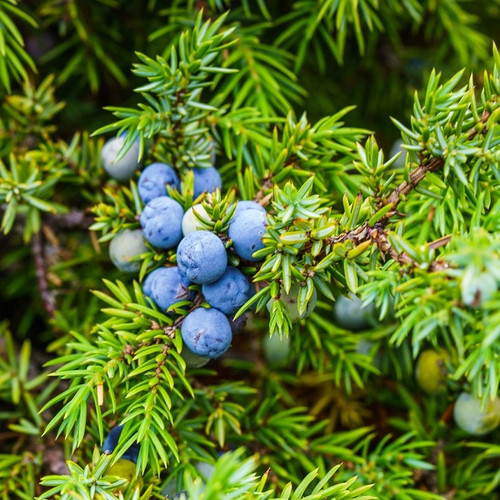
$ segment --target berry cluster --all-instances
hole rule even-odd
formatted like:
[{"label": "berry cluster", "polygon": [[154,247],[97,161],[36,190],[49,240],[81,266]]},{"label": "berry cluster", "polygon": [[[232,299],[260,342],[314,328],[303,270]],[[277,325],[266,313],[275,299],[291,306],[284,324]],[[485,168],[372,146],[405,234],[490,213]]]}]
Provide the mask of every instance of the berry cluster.
[{"label": "berry cluster", "polygon": [[[170,313],[172,306],[182,301],[195,299],[195,285],[199,285],[205,302],[211,307],[194,307],[182,321],[181,330],[184,345],[183,356],[189,366],[200,366],[209,360],[221,356],[230,346],[233,333],[240,327],[241,321],[232,321],[232,317],[255,293],[254,287],[238,268],[228,265],[228,247],[244,262],[251,263],[259,261],[253,254],[264,247],[262,238],[266,231],[267,221],[266,209],[252,201],[240,201],[227,209],[232,214],[226,234],[217,234],[209,230],[210,217],[202,203],[196,203],[185,211],[182,205],[170,195],[181,189],[181,179],[174,168],[164,163],[155,162],[145,167],[138,180],[138,193],[145,205],[139,219],[141,229],[121,231],[110,243],[110,258],[117,268],[125,272],[137,272],[141,264],[136,258],[147,251],[144,240],[157,250],[176,250],[176,266],[157,268],[147,275],[143,283],[143,293],[153,301],[161,311]],[[138,148],[133,147],[119,161],[114,161],[123,141],[122,136],[108,141],[102,151],[104,165],[109,174],[119,180],[130,178],[139,166],[137,159]],[[193,179],[193,199],[197,201],[222,188],[222,180],[216,168],[191,168]]]}]

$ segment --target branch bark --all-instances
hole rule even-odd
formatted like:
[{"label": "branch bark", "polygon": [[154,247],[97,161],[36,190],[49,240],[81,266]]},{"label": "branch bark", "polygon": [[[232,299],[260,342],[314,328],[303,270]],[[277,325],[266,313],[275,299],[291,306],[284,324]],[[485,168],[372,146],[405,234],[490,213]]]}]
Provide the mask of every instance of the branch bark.
[{"label": "branch bark", "polygon": [[408,195],[425,177],[427,173],[436,171],[444,165],[444,160],[441,158],[433,158],[426,163],[421,163],[410,175],[409,181],[406,180],[394,189],[387,200],[387,204],[392,203],[394,210],[402,200],[402,198]]},{"label": "branch bark", "polygon": [[38,286],[43,307],[50,319],[52,319],[55,315],[56,309],[55,298],[50,290],[47,278],[47,270],[44,255],[42,235],[39,231],[33,235],[31,243],[34,260],[35,264],[35,268]]},{"label": "branch bark", "polygon": [[94,221],[92,217],[88,215],[84,211],[73,209],[67,214],[47,214],[42,217],[42,222],[45,224],[57,229],[74,230],[88,230]]},{"label": "branch bark", "polygon": [[[68,214],[41,213],[42,224],[47,225],[54,229],[71,230],[80,230],[84,231],[89,229],[93,222],[93,218],[84,211],[76,209],[72,209]],[[6,208],[6,205],[0,205],[0,220]],[[17,214],[17,218],[20,223],[24,221],[24,214]]]},{"label": "branch bark", "polygon": [[[330,239],[329,243],[333,244],[349,240],[353,242],[355,246],[369,240],[373,241],[384,254],[388,254],[395,260],[404,266],[413,267],[419,267],[419,263],[417,262],[405,252],[399,253],[393,248],[389,241],[385,228],[392,216],[398,213],[396,209],[398,205],[425,177],[427,173],[437,171],[446,163],[442,157],[434,157],[426,161],[422,161],[415,170],[411,172],[409,180],[406,180],[393,190],[386,201],[386,205],[392,204],[392,208],[387,215],[372,227],[366,223],[353,230],[334,237]],[[485,134],[484,125],[490,116],[490,112],[484,111],[478,127],[473,128],[468,135],[468,139],[471,140],[479,133]],[[429,271],[435,271],[447,269],[451,266],[446,262],[442,260],[436,260],[429,267]],[[435,249],[445,245],[450,241],[451,236],[446,236],[428,244],[429,247]]]}]

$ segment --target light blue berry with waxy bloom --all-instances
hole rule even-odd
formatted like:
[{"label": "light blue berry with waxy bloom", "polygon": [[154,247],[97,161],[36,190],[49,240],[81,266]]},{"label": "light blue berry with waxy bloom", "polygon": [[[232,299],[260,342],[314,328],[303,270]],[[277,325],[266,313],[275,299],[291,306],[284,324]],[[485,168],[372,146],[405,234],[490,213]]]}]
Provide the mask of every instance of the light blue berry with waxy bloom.
[{"label": "light blue berry with waxy bloom", "polygon": [[194,168],[192,169],[194,176],[194,197],[195,199],[199,196],[204,192],[214,192],[217,188],[222,189],[222,180],[220,175],[218,171],[215,167],[208,167],[206,168]]},{"label": "light blue berry with waxy bloom", "polygon": [[169,165],[164,163],[156,162],[146,167],[141,173],[138,183],[138,188],[139,194],[143,202],[147,203],[155,198],[168,195],[166,186],[168,185],[173,189],[179,189],[180,185],[179,177],[174,169]]},{"label": "light blue berry with waxy bloom", "polygon": [[192,293],[189,289],[190,282],[184,274],[176,267],[163,267],[155,270],[148,276],[149,280],[146,280],[143,286],[143,290],[145,294],[153,299],[153,300],[161,310],[165,311],[174,304],[184,300],[188,300],[192,297]]},{"label": "light blue berry with waxy bloom", "polygon": [[494,276],[486,272],[476,274],[468,271],[463,278],[461,284],[462,300],[467,306],[476,307],[480,307],[485,302],[491,299],[498,290],[498,286],[497,281]]},{"label": "light blue berry with waxy bloom", "polygon": [[205,209],[201,203],[199,203],[189,208],[185,213],[182,220],[182,231],[184,236],[186,236],[192,232],[202,229],[204,229],[204,227],[194,213],[194,211],[203,219],[210,223],[210,217]]},{"label": "light blue berry with waxy bloom", "polygon": [[233,215],[233,218],[245,211],[248,210],[257,210],[263,213],[263,214],[267,214],[265,208],[258,203],[253,201],[246,200],[242,200],[237,202],[235,211]]},{"label": "light blue berry with waxy bloom", "polygon": [[161,249],[167,249],[175,247],[182,238],[182,218],[184,214],[183,207],[176,201],[166,196],[153,199],[146,205],[140,217],[140,223],[144,233],[144,238],[155,247]]},{"label": "light blue berry with waxy bloom", "polygon": [[404,143],[402,139],[397,139],[393,144],[390,151],[389,155],[392,159],[396,154],[401,153],[392,165],[393,168],[398,169],[404,169],[406,161],[408,154],[407,150],[403,149]]},{"label": "light blue berry with waxy bloom", "polygon": [[175,496],[171,499],[174,500],[189,500],[189,497],[187,491],[184,490],[180,492],[175,494]]},{"label": "light blue berry with waxy bloom", "polygon": [[201,475],[202,477],[205,481],[209,481],[212,477],[215,471],[215,467],[214,465],[207,462],[198,462],[195,466],[198,471]]},{"label": "light blue berry with waxy bloom", "polygon": [[488,433],[495,429],[500,423],[500,400],[497,396],[492,401],[489,397],[482,408],[480,398],[476,398],[466,392],[462,392],[459,396],[454,407],[454,418],[457,425],[466,432],[473,435],[483,435]]},{"label": "light blue berry with waxy bloom", "polygon": [[226,250],[222,241],[218,236],[208,231],[199,230],[189,234],[181,240],[177,249],[177,263],[180,269],[188,278],[191,282],[199,284],[205,284],[212,283],[221,278],[225,271],[227,266],[227,255]]},{"label": "light blue berry with waxy bloom", "polygon": [[265,246],[262,239],[266,231],[267,221],[266,214],[256,209],[249,209],[241,212],[233,218],[229,226],[228,235],[232,241],[235,252],[240,257],[250,262],[255,262],[260,260],[251,255]]},{"label": "light blue berry with waxy bloom", "polygon": [[234,267],[228,266],[220,279],[213,283],[202,285],[202,292],[208,304],[226,314],[229,315],[236,313],[240,308],[244,304],[254,295],[254,288],[243,273]]},{"label": "light blue berry with waxy bloom", "polygon": [[214,359],[220,357],[230,346],[232,339],[232,333],[229,321],[223,313],[213,308],[210,309],[198,308],[187,315],[184,319],[181,328],[181,332],[184,344],[188,347],[191,352],[197,355]]}]

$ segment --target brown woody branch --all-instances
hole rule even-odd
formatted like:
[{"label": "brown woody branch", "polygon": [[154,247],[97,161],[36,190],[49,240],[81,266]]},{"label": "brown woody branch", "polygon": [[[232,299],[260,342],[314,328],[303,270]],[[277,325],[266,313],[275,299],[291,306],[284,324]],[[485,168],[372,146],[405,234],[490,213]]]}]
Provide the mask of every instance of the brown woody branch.
[{"label": "brown woody branch", "polygon": [[[76,209],[72,209],[69,213],[65,214],[49,213],[42,212],[41,214],[42,224],[50,226],[52,229],[69,230],[80,230],[84,231],[89,229],[93,222],[93,218],[84,211]],[[19,222],[24,223],[25,217],[23,214],[17,214],[17,218]],[[0,205],[0,220],[6,209],[6,205]]]},{"label": "brown woody branch", "polygon": [[49,288],[47,277],[47,270],[45,260],[41,233],[39,231],[33,235],[31,243],[34,260],[35,264],[35,268],[38,286],[43,307],[50,319],[54,317],[56,310],[55,298]]},{"label": "brown woody branch", "polygon": [[[389,254],[392,258],[403,266],[414,268],[419,266],[418,262],[415,260],[405,252],[398,253],[392,246],[390,243],[386,232],[381,228],[380,230],[374,229],[371,235],[371,238],[383,254]],[[447,269],[451,266],[445,261],[438,259],[431,263],[428,269],[430,271],[438,271]],[[442,239],[440,246],[442,246],[449,241],[451,237],[447,237]],[[434,246],[431,248],[438,248],[438,246]]]},{"label": "brown woody branch", "polygon": [[[411,267],[418,267],[418,263],[410,256],[406,252],[398,253],[392,246],[389,241],[385,228],[390,218],[398,213],[396,209],[398,205],[425,177],[429,172],[433,172],[441,168],[445,163],[443,158],[439,157],[435,157],[428,160],[423,160],[416,169],[411,172],[410,177],[393,190],[386,201],[386,205],[392,204],[392,210],[387,215],[372,227],[366,223],[351,231],[336,236],[329,239],[328,243],[333,244],[342,242],[346,240],[352,241],[355,246],[367,241],[373,241],[383,254],[388,254],[395,260],[404,266]],[[484,125],[490,116],[490,112],[484,111],[481,117],[479,126],[471,130],[468,136],[468,140],[472,140],[478,133],[485,133]],[[436,249],[446,245],[450,240],[452,236],[448,235],[432,242],[428,244],[429,248]],[[429,265],[429,271],[434,271],[443,270],[449,268],[449,264],[441,260],[437,260]]]},{"label": "brown woody branch", "polygon": [[88,215],[83,211],[75,209],[73,209],[67,214],[53,214],[49,213],[44,215],[42,218],[42,222],[52,228],[68,230],[88,230],[94,221],[92,217]]},{"label": "brown woody branch", "polygon": [[410,174],[410,178],[407,182],[406,180],[394,189],[387,200],[387,204],[392,203],[394,210],[402,199],[410,193],[425,177],[427,173],[436,171],[444,165],[444,160],[441,158],[433,158],[426,163],[422,163]]},{"label": "brown woody branch", "polygon": [[[32,237],[31,244],[31,248],[34,260],[37,283],[43,308],[51,320],[54,316],[56,311],[56,303],[55,298],[49,286],[47,276],[48,272],[44,252],[43,233],[37,232]],[[87,231],[93,222],[93,218],[86,214],[84,211],[74,209],[66,214],[41,213],[43,228],[50,228],[56,231],[66,231],[70,230]],[[18,214],[18,223],[15,227],[15,230],[21,232],[21,225],[25,223],[23,214]],[[0,219],[6,209],[6,205],[0,205]]]}]

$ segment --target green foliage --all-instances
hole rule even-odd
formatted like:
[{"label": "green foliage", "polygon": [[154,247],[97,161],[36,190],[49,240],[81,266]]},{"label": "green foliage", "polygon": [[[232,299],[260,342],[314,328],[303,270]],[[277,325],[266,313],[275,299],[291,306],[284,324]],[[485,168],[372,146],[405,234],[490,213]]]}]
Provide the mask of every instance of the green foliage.
[{"label": "green foliage", "polygon": [[167,158],[175,166],[208,166],[210,157],[207,153],[203,157],[193,156],[192,151],[197,149],[204,150],[208,149],[203,142],[208,142],[207,130],[202,124],[213,108],[200,102],[202,89],[210,84],[210,74],[231,71],[212,64],[220,53],[230,45],[226,41],[231,29],[218,33],[224,21],[224,17],[219,18],[212,26],[210,23],[202,24],[201,12],[192,31],[187,31],[180,37],[178,50],[172,47],[168,60],[157,55],[156,61],[139,53],[140,64],[136,64],[134,70],[137,75],[147,79],[149,83],[135,89],[142,94],[147,103],[140,106],[140,110],[117,108],[109,108],[121,120],[113,125],[101,128],[97,133],[103,133],[118,129],[119,133],[128,130],[127,138],[121,155],[127,151],[135,140],[140,139],[140,157],[142,157],[146,140],[158,135],[162,136],[165,150],[169,151]]},{"label": "green foliage", "polygon": [[119,16],[120,3],[114,0],[93,0],[89,2],[81,2],[73,0],[61,3],[50,0],[36,3],[36,12],[45,28],[55,28],[63,40],[58,46],[46,52],[41,58],[44,64],[50,63],[56,60],[65,62],[62,70],[57,76],[58,84],[64,84],[72,77],[77,77],[81,85],[87,85],[94,94],[100,88],[102,75],[110,76],[123,86],[128,82],[123,71],[115,61],[116,57],[121,55],[118,40],[114,39],[106,21],[111,16]]},{"label": "green foliage", "polygon": [[19,498],[26,499],[35,497],[37,478],[40,473],[42,461],[42,456],[35,446],[24,446],[19,454],[19,448],[24,442],[29,441],[37,442],[45,426],[44,418],[40,415],[39,410],[51,396],[58,385],[57,381],[48,382],[48,376],[46,372],[33,373],[32,347],[30,341],[26,340],[17,354],[13,337],[7,326],[6,322],[1,322],[0,327],[0,338],[1,342],[0,357],[0,399],[2,410],[0,414],[0,424],[5,431],[17,437],[13,444],[2,448],[4,453],[0,454],[0,486],[0,495],[2,499],[8,499],[11,492],[16,492]]},{"label": "green foliage", "polygon": [[32,59],[25,50],[23,37],[19,29],[15,23],[20,20],[31,25],[36,27],[36,23],[33,18],[24,12],[18,5],[18,0],[2,0],[0,3],[0,81],[3,88],[7,93],[11,92],[12,85],[11,82],[13,78],[15,81],[28,80],[28,73],[35,70],[35,66]]}]

